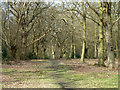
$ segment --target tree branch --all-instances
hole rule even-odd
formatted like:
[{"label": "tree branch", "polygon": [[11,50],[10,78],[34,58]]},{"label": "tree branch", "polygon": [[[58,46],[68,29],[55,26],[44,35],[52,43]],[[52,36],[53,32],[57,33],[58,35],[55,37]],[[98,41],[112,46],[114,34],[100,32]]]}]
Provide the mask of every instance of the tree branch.
[{"label": "tree branch", "polygon": [[99,13],[87,2],[86,1],[87,4],[97,15],[99,18]]},{"label": "tree branch", "polygon": [[115,20],[112,25],[111,28],[112,29],[116,22],[118,22],[120,19],[120,17],[117,17],[119,18]]},{"label": "tree branch", "polygon": [[10,49],[11,48],[7,41],[8,40],[6,40],[1,37],[1,40],[5,42],[6,46]]},{"label": "tree branch", "polygon": [[50,5],[46,7],[41,8],[41,10],[39,12],[32,16],[32,17],[29,21],[27,25],[29,25],[35,18],[36,17],[41,13],[42,13],[43,10],[48,8],[53,4]]},{"label": "tree branch", "polygon": [[31,43],[25,46],[26,47],[27,47],[35,43],[40,40],[48,34],[51,30],[50,29],[41,36],[39,38],[35,40]]},{"label": "tree branch", "polygon": [[100,25],[99,22],[97,22],[94,18],[87,16],[85,17],[91,20],[97,24]]},{"label": "tree branch", "polygon": [[11,9],[10,11],[17,19],[18,17]]},{"label": "tree branch", "polygon": [[84,16],[79,10],[74,9],[70,9],[71,11],[75,11],[81,15]]},{"label": "tree branch", "polygon": [[9,4],[11,8],[12,9],[17,13],[19,12],[11,5],[13,4]]}]

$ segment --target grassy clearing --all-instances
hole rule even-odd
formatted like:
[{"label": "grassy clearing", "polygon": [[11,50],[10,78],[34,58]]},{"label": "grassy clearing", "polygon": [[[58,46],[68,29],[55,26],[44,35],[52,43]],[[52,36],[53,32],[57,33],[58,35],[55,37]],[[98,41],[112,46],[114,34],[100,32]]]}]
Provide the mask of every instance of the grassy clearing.
[{"label": "grassy clearing", "polygon": [[2,74],[7,73],[12,73],[18,71],[15,69],[2,69]]},{"label": "grassy clearing", "polygon": [[62,76],[58,77],[61,79],[61,78],[65,80],[65,82],[69,82],[74,83],[74,85],[70,85],[71,88],[75,88],[73,87],[79,88],[77,87],[82,88],[89,88],[87,87],[92,88],[94,88],[92,87],[97,88],[104,88],[102,87],[107,88],[117,88],[118,86],[118,75],[110,74],[106,73],[108,72],[104,73],[90,73],[76,74],[61,72],[58,73],[57,71],[57,74]]},{"label": "grassy clearing", "polygon": [[[38,64],[32,65],[34,66],[33,69],[29,70],[26,68],[23,69],[19,68],[20,69],[14,68],[3,68],[2,72],[3,76],[3,82],[2,87],[11,88],[15,87],[16,88],[22,88],[20,87],[27,88],[63,88],[61,87],[70,88],[117,88],[118,86],[118,76],[117,71],[115,72],[109,71],[97,73],[96,72],[92,73],[86,72],[75,72],[74,70],[74,66],[66,65],[68,64],[62,63],[62,64],[54,61],[54,65],[53,62],[46,63],[43,68],[43,66]],[[45,63],[44,60],[43,62]]]},{"label": "grassy clearing", "polygon": [[[91,88],[95,87],[93,88],[104,88],[102,87],[107,88],[117,88],[118,86],[118,76],[117,75],[113,75],[109,76],[109,78],[102,77],[98,77],[94,76],[96,77],[92,76],[93,77],[89,76],[89,73],[86,79],[84,79],[84,82],[79,81],[75,83],[78,85],[76,86],[80,85],[84,85],[81,87],[85,88],[90,87]],[[107,73],[106,72],[106,74],[107,74]],[[97,74],[97,76],[98,76],[98,75]]]}]

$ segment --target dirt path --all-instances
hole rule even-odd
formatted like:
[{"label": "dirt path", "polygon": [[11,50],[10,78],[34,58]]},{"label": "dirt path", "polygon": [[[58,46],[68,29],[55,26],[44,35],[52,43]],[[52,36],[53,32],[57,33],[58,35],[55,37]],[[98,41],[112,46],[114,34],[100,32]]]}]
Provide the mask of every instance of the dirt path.
[{"label": "dirt path", "polygon": [[100,67],[94,66],[91,65],[97,61],[95,60],[86,60],[87,63],[90,63],[88,64],[81,64],[78,59],[74,59],[76,60],[40,60],[22,61],[14,65],[9,65],[3,64],[2,67],[2,77],[3,87],[8,88],[86,88],[90,87],[91,88],[95,87],[99,88],[103,87],[103,88],[107,87],[108,88],[113,88],[118,87],[118,83],[117,85],[118,79],[118,74],[117,70],[110,70],[104,67]]},{"label": "dirt path", "polygon": [[75,84],[72,79],[71,81],[71,78],[65,78],[64,76],[72,75],[74,73],[71,71],[73,67],[66,65],[63,63],[61,63],[58,59],[57,61],[53,60],[52,59],[50,67],[46,67],[49,69],[51,69],[52,72],[48,72],[49,77],[53,78],[54,80],[55,78],[55,83],[57,84],[62,88],[66,88],[75,87],[73,85]]}]

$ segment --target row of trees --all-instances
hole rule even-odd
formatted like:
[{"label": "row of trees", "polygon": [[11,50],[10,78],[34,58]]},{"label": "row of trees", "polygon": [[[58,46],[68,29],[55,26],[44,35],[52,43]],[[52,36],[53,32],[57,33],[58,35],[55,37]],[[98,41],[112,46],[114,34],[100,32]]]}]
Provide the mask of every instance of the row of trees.
[{"label": "row of trees", "polygon": [[[120,15],[120,2],[86,2],[82,1],[84,2],[63,2],[60,4],[49,2],[13,2],[3,3],[2,6],[3,7],[2,12],[2,39],[3,43],[2,47],[7,49],[12,59],[17,59],[38,58],[43,58],[43,59],[47,58],[51,59],[64,58],[81,58],[80,61],[84,63],[84,58],[98,58],[98,63],[99,67],[104,65],[104,60],[107,56],[108,62],[108,66],[112,68],[114,67],[115,56],[117,59],[120,55],[119,54],[119,38],[120,27],[119,23]],[[3,51],[4,53],[4,48]]]}]

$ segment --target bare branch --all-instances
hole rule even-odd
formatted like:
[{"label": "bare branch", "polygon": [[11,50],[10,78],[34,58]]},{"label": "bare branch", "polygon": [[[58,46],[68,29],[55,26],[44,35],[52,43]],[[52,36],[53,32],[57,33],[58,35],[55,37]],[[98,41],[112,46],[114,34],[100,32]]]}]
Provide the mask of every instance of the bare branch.
[{"label": "bare branch", "polygon": [[19,12],[11,5],[13,4],[9,4],[12,10],[13,10],[17,13]]},{"label": "bare branch", "polygon": [[28,33],[31,31],[35,23],[36,22],[32,23],[31,27],[30,28],[27,32]]},{"label": "bare branch", "polygon": [[27,47],[37,42],[47,35],[51,30],[50,29],[41,36],[37,39],[35,40],[31,43],[25,46],[26,47]]},{"label": "bare branch", "polygon": [[119,18],[115,20],[112,25],[111,28],[112,29],[116,22],[118,22],[120,19],[120,17],[117,17]]},{"label": "bare branch", "polygon": [[70,9],[71,11],[75,11],[81,15],[84,16],[79,10],[75,9]]},{"label": "bare branch", "polygon": [[87,2],[86,1],[87,4],[97,15],[99,18],[99,13]]},{"label": "bare branch", "polygon": [[50,7],[51,5],[48,6],[43,8],[39,11],[39,12],[32,16],[32,17],[28,23],[28,26],[35,18],[36,17],[41,13],[44,12],[42,11]]},{"label": "bare branch", "polygon": [[10,49],[11,48],[8,43],[7,40],[6,40],[1,37],[1,40],[5,42],[6,46]]},{"label": "bare branch", "polygon": [[99,22],[98,22],[92,17],[87,16],[85,17],[91,20],[97,24],[100,25]]},{"label": "bare branch", "polygon": [[11,9],[10,11],[17,19],[18,17]]}]

